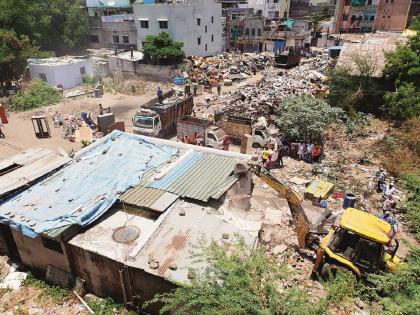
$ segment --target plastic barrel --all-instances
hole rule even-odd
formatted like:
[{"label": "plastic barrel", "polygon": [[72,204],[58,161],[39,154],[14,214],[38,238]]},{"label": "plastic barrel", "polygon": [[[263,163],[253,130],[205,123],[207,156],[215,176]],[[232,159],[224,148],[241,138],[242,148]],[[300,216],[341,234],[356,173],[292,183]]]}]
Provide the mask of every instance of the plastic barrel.
[{"label": "plastic barrel", "polygon": [[353,194],[350,193],[346,194],[343,204],[343,209],[346,209],[350,207],[354,207],[356,202],[356,196]]}]

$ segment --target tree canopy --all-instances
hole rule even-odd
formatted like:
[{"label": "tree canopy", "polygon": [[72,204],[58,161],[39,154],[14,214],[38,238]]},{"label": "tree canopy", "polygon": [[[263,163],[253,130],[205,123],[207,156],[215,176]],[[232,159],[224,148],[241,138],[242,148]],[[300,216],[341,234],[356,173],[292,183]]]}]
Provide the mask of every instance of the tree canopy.
[{"label": "tree canopy", "polygon": [[285,132],[285,136],[292,141],[297,141],[316,142],[321,143],[322,139],[322,135],[327,126],[343,117],[344,113],[342,109],[328,105],[324,100],[310,97],[311,96],[291,96],[285,98],[275,110],[276,116],[275,122],[281,130]]},{"label": "tree canopy", "polygon": [[1,28],[0,35],[2,39],[0,43],[0,61],[1,77],[0,81],[5,82],[16,80],[23,72],[26,66],[26,59],[30,58],[45,57],[46,53],[40,54],[41,51],[53,51],[60,54],[65,50],[83,47],[86,42],[88,26],[87,16],[80,6],[79,0],[41,0],[37,1],[27,0],[0,0],[0,22]]},{"label": "tree canopy", "polygon": [[184,54],[182,50],[183,44],[184,43],[175,41],[171,38],[169,34],[165,32],[162,32],[155,36],[153,35],[146,36],[145,40],[145,44],[143,50],[146,59],[154,63],[159,64],[170,64],[182,61]]},{"label": "tree canopy", "polygon": [[384,72],[384,77],[389,81],[393,82],[394,88],[393,90],[385,94],[385,103],[383,109],[386,115],[398,122],[400,122],[420,114],[420,25],[420,16],[413,18],[412,27],[416,34],[410,38],[407,44],[399,45],[395,51],[386,54],[387,63]]}]

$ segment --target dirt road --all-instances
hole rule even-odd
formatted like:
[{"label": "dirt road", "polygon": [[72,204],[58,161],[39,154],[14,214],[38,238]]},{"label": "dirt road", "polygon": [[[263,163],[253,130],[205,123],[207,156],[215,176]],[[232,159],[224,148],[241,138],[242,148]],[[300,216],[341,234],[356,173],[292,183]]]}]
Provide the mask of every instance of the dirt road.
[{"label": "dirt road", "polygon": [[[132,119],[138,107],[155,97],[157,86],[156,82],[156,87],[148,90],[142,95],[134,96],[119,94],[114,94],[106,92],[102,98],[90,98],[66,99],[61,103],[56,105],[22,113],[10,113],[9,119],[9,123],[5,125],[4,131],[6,138],[0,140],[0,160],[12,156],[22,150],[32,148],[48,148],[56,150],[58,146],[68,151],[72,149],[77,150],[81,149],[81,144],[70,141],[62,137],[62,127],[58,128],[53,128],[52,117],[56,110],[64,114],[69,114],[78,115],[82,112],[91,112],[94,117],[99,114],[99,103],[105,108],[110,106],[112,111],[115,115],[117,121],[124,121],[127,132],[132,132]],[[51,131],[51,138],[36,139],[31,120],[32,115],[47,115]],[[225,93],[239,89],[244,85],[250,84],[254,84],[263,77],[258,72],[257,75],[248,78],[235,85],[231,86],[223,87],[222,92]],[[194,102],[204,102],[206,97],[212,95],[204,91],[204,94],[197,97]],[[174,87],[171,84],[164,84],[162,88],[167,89]],[[214,87],[213,94],[217,93]]]}]

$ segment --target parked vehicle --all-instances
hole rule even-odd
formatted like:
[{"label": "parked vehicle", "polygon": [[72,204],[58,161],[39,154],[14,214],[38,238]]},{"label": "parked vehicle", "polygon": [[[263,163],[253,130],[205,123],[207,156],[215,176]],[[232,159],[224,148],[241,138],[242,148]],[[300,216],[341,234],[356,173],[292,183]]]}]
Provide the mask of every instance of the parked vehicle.
[{"label": "parked vehicle", "polygon": [[280,54],[276,54],[274,60],[274,66],[277,67],[288,68],[293,67],[299,65],[301,58],[301,53],[295,50],[289,49],[289,50]]},{"label": "parked vehicle", "polygon": [[270,142],[271,138],[269,132],[264,128],[252,128],[252,119],[248,118],[233,116],[229,116],[227,121],[223,122],[221,127],[224,131],[230,138],[234,140],[241,141],[241,139],[244,134],[248,134],[252,135],[252,148],[263,148],[266,144]]},{"label": "parked vehicle", "polygon": [[[284,184],[260,166],[256,165],[250,169],[267,184],[277,192],[279,196],[287,200],[297,235],[300,248],[311,247],[318,244],[313,272],[325,277],[336,274],[337,271],[349,270],[358,277],[363,277],[368,274],[380,271],[395,271],[402,260],[396,255],[399,246],[398,240],[392,238],[391,225],[387,222],[370,213],[353,208],[348,208],[342,213],[338,224],[333,224],[328,228],[327,222],[333,214],[327,208],[321,213],[308,207],[303,206],[303,197],[293,189]],[[396,246],[391,246],[393,240]],[[314,222],[314,218],[319,218]]]},{"label": "parked vehicle", "polygon": [[160,105],[157,98],[153,99],[139,108],[133,119],[133,133],[154,137],[163,137],[167,132],[176,127],[177,120],[192,113],[193,107],[193,96],[186,97],[182,94],[177,94],[173,90],[163,95],[163,101]]},{"label": "parked vehicle", "polygon": [[177,139],[180,141],[184,141],[185,137],[188,137],[188,142],[194,144],[201,144],[207,147],[219,149],[223,149],[223,140],[226,136],[225,132],[221,128],[214,125],[206,119],[189,116],[187,116],[177,121]]}]

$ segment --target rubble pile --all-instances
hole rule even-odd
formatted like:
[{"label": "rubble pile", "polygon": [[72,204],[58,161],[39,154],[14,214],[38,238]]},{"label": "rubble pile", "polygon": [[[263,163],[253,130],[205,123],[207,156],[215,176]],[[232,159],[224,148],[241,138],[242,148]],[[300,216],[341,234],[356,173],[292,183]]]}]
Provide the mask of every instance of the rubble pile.
[{"label": "rubble pile", "polygon": [[228,115],[237,115],[245,117],[254,118],[262,115],[268,117],[273,113],[273,109],[278,106],[283,97],[295,94],[298,95],[305,94],[314,96],[319,94],[328,92],[328,84],[329,78],[326,74],[327,70],[333,66],[334,61],[326,55],[319,54],[317,55],[303,58],[299,66],[291,69],[281,69],[271,66],[267,66],[263,72],[263,79],[255,85],[246,85],[235,91],[218,96],[213,96],[207,99],[206,104],[196,104],[195,110],[198,115],[206,117],[214,116],[216,121]]},{"label": "rubble pile", "polygon": [[249,53],[241,54],[236,52],[228,53],[227,52],[213,57],[189,57],[186,69],[191,81],[200,84],[204,84],[207,80],[212,86],[216,86],[219,81],[223,80],[226,84],[230,84],[231,82],[245,79],[252,74],[254,69],[264,69],[272,64],[274,55],[270,52],[258,53]]}]

